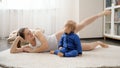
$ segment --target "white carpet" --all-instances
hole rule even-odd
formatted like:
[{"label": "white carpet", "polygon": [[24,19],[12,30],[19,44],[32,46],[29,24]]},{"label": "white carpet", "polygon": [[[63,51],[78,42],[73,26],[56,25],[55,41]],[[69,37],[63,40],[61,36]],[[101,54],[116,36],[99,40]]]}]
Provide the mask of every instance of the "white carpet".
[{"label": "white carpet", "polygon": [[4,65],[16,67],[31,68],[41,68],[39,67],[46,68],[73,68],[88,67],[94,67],[109,66],[120,66],[120,47],[116,46],[112,46],[112,45],[108,48],[103,48],[99,47],[94,50],[90,51],[84,51],[82,56],[75,57],[69,58],[62,58],[58,56],[47,53],[25,53],[11,54],[9,53],[9,49],[4,51],[0,52],[0,64],[4,64]]}]

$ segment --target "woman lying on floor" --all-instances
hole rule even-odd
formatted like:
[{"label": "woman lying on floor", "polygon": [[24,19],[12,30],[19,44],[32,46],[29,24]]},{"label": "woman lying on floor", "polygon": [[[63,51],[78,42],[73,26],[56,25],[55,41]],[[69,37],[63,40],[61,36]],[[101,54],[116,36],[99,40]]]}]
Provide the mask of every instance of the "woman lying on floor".
[{"label": "woman lying on floor", "polygon": [[[47,51],[54,50],[58,49],[58,42],[59,42],[61,37],[64,32],[64,29],[66,28],[64,28],[57,32],[49,36],[47,36],[41,32],[39,31],[35,31],[35,33],[33,33],[27,28],[22,28],[18,31],[18,35],[17,37],[14,41],[11,48],[10,52],[13,53],[25,52],[34,53],[44,52]],[[101,12],[95,15],[88,18],[87,18],[81,22],[76,25],[75,33],[79,32],[81,30],[88,25],[92,23],[97,19],[100,17],[101,17],[105,15],[107,15],[111,13],[110,11],[104,11],[102,12]],[[96,46],[100,45],[101,47],[106,48],[108,47],[108,45],[102,42],[98,41],[94,42],[88,43],[81,43],[82,49],[83,51],[88,50],[93,50]],[[25,41],[29,42],[29,45],[27,45],[22,47],[18,44],[21,42],[22,42]]]}]

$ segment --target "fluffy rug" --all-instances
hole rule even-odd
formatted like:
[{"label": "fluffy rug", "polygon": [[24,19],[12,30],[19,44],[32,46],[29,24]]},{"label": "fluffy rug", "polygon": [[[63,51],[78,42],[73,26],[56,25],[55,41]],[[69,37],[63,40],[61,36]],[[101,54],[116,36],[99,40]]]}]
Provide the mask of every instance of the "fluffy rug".
[{"label": "fluffy rug", "polygon": [[39,67],[46,68],[75,68],[88,67],[92,67],[90,68],[94,67],[103,68],[110,67],[108,68],[117,67],[115,68],[120,67],[120,56],[119,51],[120,53],[120,47],[118,46],[116,46],[110,45],[109,48],[104,48],[98,47],[94,50],[90,51],[84,51],[82,56],[75,57],[69,58],[61,57],[54,55],[47,53],[49,52],[43,53],[23,53],[11,54],[9,53],[9,49],[4,51],[0,52],[0,65],[6,67],[4,66],[10,67],[8,66],[13,67],[28,68],[41,68]]}]

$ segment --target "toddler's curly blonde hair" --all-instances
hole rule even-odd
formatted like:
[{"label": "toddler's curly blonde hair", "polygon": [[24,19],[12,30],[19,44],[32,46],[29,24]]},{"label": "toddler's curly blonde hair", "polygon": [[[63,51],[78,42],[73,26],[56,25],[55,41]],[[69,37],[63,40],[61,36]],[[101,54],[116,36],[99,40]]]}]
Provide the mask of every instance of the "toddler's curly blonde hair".
[{"label": "toddler's curly blonde hair", "polygon": [[65,23],[65,27],[68,27],[66,28],[71,29],[71,32],[75,32],[76,26],[76,22],[72,20],[68,20],[66,24]]}]

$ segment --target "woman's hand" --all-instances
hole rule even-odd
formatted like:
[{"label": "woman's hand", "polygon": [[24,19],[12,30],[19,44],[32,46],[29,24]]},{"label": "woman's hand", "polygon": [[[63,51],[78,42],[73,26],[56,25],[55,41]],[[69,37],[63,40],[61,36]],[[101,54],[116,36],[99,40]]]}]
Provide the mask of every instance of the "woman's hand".
[{"label": "woman's hand", "polygon": [[24,52],[32,53],[32,50],[34,49],[30,48],[24,48],[24,50],[23,48]]}]

